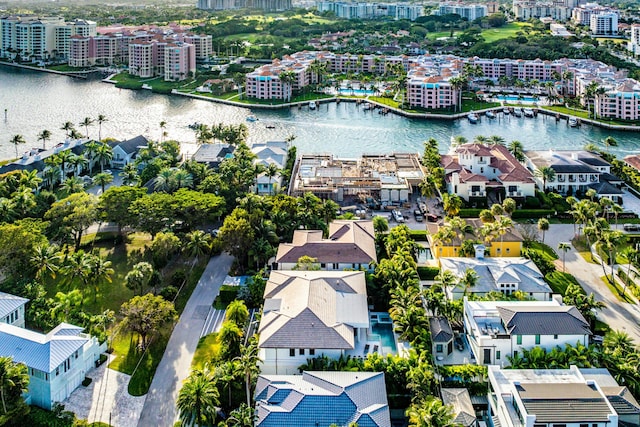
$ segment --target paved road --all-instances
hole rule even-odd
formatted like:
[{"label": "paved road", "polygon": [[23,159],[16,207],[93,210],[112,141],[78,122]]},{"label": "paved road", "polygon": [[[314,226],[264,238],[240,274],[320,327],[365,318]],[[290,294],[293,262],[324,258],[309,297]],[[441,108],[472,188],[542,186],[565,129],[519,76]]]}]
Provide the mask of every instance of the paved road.
[{"label": "paved road", "polygon": [[[640,344],[640,308],[635,304],[624,303],[618,300],[600,278],[604,275],[601,265],[589,263],[572,247],[565,255],[566,271],[574,275],[581,284],[587,293],[594,293],[597,300],[604,302],[608,307],[599,312],[598,318],[608,324],[612,329],[626,332],[636,343]],[[562,260],[562,252],[557,250],[558,242],[570,242],[574,235],[574,227],[570,224],[552,224],[546,235],[546,243],[556,250]],[[557,264],[559,269],[563,269],[561,261]]]},{"label": "paved road", "polygon": [[138,426],[143,427],[161,427],[172,426],[177,418],[175,403],[183,381],[188,377],[193,356],[205,321],[210,307],[219,291],[234,258],[226,254],[222,254],[211,259],[186,306],[173,332],[161,361],[157,369],[146,398]]}]

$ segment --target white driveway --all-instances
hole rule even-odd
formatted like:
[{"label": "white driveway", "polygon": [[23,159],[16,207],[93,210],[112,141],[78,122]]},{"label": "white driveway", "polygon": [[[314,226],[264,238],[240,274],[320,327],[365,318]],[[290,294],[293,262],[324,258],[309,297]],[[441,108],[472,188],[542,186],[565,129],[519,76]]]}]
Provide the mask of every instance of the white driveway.
[{"label": "white driveway", "polygon": [[65,409],[74,412],[78,418],[86,419],[91,423],[99,421],[109,424],[114,427],[128,427],[137,426],[146,396],[134,397],[127,392],[130,376],[106,367],[115,356],[110,356],[109,360],[96,369],[90,372],[87,376],[94,379],[88,387],[79,386],[64,403]]}]

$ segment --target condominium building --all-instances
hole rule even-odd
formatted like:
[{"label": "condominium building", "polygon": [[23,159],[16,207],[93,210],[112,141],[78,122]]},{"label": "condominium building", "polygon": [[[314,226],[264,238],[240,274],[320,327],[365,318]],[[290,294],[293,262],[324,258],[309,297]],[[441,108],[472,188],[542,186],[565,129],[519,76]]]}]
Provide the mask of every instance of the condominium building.
[{"label": "condominium building", "polygon": [[393,19],[407,19],[413,21],[424,14],[424,9],[421,4],[403,3],[384,3],[362,2],[324,1],[317,1],[316,6],[320,12],[330,11],[336,14],[337,17],[348,19],[373,19],[385,17],[389,17]]},{"label": "condominium building", "polygon": [[193,45],[187,43],[168,40],[162,38],[150,40],[135,40],[129,43],[129,73],[136,76],[146,78],[159,76],[163,76],[165,80],[178,81],[185,80],[191,74],[195,73],[196,68],[195,53],[195,49]]},{"label": "condominium building", "polygon": [[640,25],[632,25],[630,28],[630,41],[628,42],[627,49],[635,55],[640,54]]},{"label": "condominium building", "polygon": [[534,18],[542,18],[549,17],[558,21],[565,21],[570,18],[572,9],[560,3],[529,1],[527,0],[523,1],[517,0],[513,2],[512,10],[516,19],[525,21]]},{"label": "condominium building", "polygon": [[618,14],[615,12],[602,12],[604,13],[595,14],[590,17],[590,26],[591,32],[595,35],[616,35],[618,31]]},{"label": "condominium building", "polygon": [[67,57],[69,53],[70,41],[71,36],[78,35],[90,36],[96,34],[96,23],[91,21],[77,20],[66,23],[62,17],[42,17],[18,15],[13,15],[0,18],[0,56],[5,58],[17,54],[26,59],[45,59],[51,57]]},{"label": "condominium building", "polygon": [[266,11],[282,11],[292,9],[292,0],[197,0],[196,7],[203,10],[222,10],[248,8],[254,9],[258,9]]},{"label": "condominium building", "polygon": [[190,73],[194,75],[196,67],[196,60],[195,49],[193,45],[187,43],[175,42],[167,45],[164,50],[164,81],[178,81],[185,80]]},{"label": "condominium building", "polygon": [[448,3],[440,3],[437,11],[437,15],[456,14],[471,21],[488,15],[488,9],[487,5],[481,4]]},{"label": "condominium building", "polygon": [[573,9],[571,14],[571,18],[573,22],[580,25],[589,26],[591,25],[591,18],[598,15],[602,14],[613,13],[616,15],[616,21],[617,23],[618,12],[616,9],[602,6],[596,3],[587,3],[578,6]]},{"label": "condominium building", "polygon": [[204,60],[208,58],[212,55],[213,51],[212,37],[213,36],[209,35],[188,34],[184,36],[184,42],[193,45],[195,49],[195,59],[198,61]]}]

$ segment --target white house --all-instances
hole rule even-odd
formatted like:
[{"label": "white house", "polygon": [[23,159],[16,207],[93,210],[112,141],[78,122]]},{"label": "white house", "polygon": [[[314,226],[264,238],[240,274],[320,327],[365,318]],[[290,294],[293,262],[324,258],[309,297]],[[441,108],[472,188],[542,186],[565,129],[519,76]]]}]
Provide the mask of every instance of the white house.
[{"label": "white house", "polygon": [[288,143],[284,141],[268,141],[261,143],[254,143],[250,149],[257,157],[253,162],[259,164],[267,168],[273,164],[280,170],[276,176],[270,177],[265,173],[260,174],[257,179],[257,190],[258,194],[275,194],[279,188],[283,187],[281,172],[286,165],[288,153]]},{"label": "white house", "polygon": [[134,161],[140,148],[148,147],[148,141],[144,136],[140,135],[131,139],[123,141],[113,146],[113,155],[111,161],[111,168],[121,169]]},{"label": "white house", "polygon": [[483,198],[487,196],[487,191],[494,191],[500,194],[500,198],[508,197],[519,199],[535,195],[535,183],[532,173],[525,168],[505,147],[499,144],[489,146],[482,144],[469,143],[457,146],[453,146],[450,153],[442,156],[441,161],[442,166],[445,170],[445,180],[447,184],[447,189],[450,194],[455,194],[468,201],[472,198]]},{"label": "white house", "polygon": [[274,269],[281,270],[292,270],[302,256],[308,256],[316,259],[317,266],[324,270],[349,270],[371,269],[371,263],[377,260],[375,245],[375,233],[372,220],[335,220],[329,224],[329,237],[324,240],[322,230],[295,230],[292,243],[280,243],[275,260]]},{"label": "white house", "polygon": [[568,151],[547,150],[547,151],[525,151],[527,167],[534,171],[540,170],[544,167],[548,167],[554,170],[555,176],[545,181],[540,177],[536,177],[537,184],[542,189],[545,184],[547,189],[565,195],[574,195],[578,193],[584,193],[590,189],[594,189],[599,196],[608,197],[616,201],[623,192],[615,186],[621,185],[624,181],[611,174],[611,165],[599,156],[584,150]]},{"label": "white house", "polygon": [[306,362],[308,358],[325,355],[331,358],[337,358],[357,348],[359,344],[366,341],[369,322],[365,273],[360,271],[272,271],[265,288],[263,313],[258,330],[260,336],[258,345],[261,362],[261,372],[265,374],[298,374],[298,367]]},{"label": "white house", "polygon": [[441,269],[450,271],[457,277],[461,279],[469,268],[477,272],[478,280],[474,286],[467,289],[459,283],[445,290],[447,297],[453,300],[462,299],[465,294],[481,297],[492,291],[500,292],[506,295],[511,295],[518,290],[528,297],[540,301],[547,301],[551,299],[552,291],[548,284],[544,281],[544,276],[531,260],[521,257],[500,258],[492,257],[486,258],[444,257],[439,259]]},{"label": "white house", "polygon": [[345,426],[355,424],[364,427],[391,427],[384,376],[382,372],[305,372],[300,375],[259,375],[255,392],[256,408],[255,427],[280,427],[285,426],[310,427],[336,425]]},{"label": "white house", "polygon": [[2,292],[0,292],[0,323],[5,323],[23,328],[25,327],[25,305],[30,300]]},{"label": "white house", "polygon": [[583,374],[576,366],[566,369],[502,369],[498,366],[488,366],[489,387],[489,403],[490,417],[495,420],[493,424],[505,427],[533,427],[540,426],[561,427],[618,427],[619,416],[603,391],[602,386],[596,381]]},{"label": "white house", "polygon": [[0,322],[0,356],[8,356],[13,358],[14,362],[22,363],[27,366],[30,380],[28,391],[25,396],[28,403],[50,410],[56,402],[62,402],[79,386],[84,379],[87,372],[94,368],[101,353],[106,350],[106,343],[100,345],[95,337],[82,333],[83,328],[68,324],[62,323],[47,334],[43,334]]},{"label": "white house", "polygon": [[588,346],[591,333],[589,324],[575,307],[561,305],[556,300],[548,301],[471,301],[464,299],[464,326],[471,348],[479,363],[487,365],[493,364],[505,366],[510,365],[507,356],[514,357],[524,349],[530,350],[536,346],[549,351],[558,346],[582,344]]}]

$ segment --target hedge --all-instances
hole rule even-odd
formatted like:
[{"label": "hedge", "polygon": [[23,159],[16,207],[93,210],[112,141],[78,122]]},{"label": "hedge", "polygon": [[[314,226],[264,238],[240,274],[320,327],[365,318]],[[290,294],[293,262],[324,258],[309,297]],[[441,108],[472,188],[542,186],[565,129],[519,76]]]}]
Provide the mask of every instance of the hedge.
[{"label": "hedge", "polygon": [[222,304],[227,305],[236,300],[240,287],[238,286],[224,285],[221,287],[217,300]]},{"label": "hedge", "polygon": [[551,216],[554,216],[555,212],[554,210],[546,209],[520,209],[513,212],[512,217],[513,219],[532,218],[539,218]]},{"label": "hedge", "polygon": [[462,218],[478,218],[480,214],[480,212],[484,209],[474,208],[466,208],[464,209],[460,209],[458,216]]},{"label": "hedge", "polygon": [[437,267],[432,267],[418,266],[417,269],[418,274],[421,280],[434,280],[436,276],[440,273],[440,269]]},{"label": "hedge", "polygon": [[427,241],[427,231],[425,230],[410,230],[410,237],[415,241]]}]

